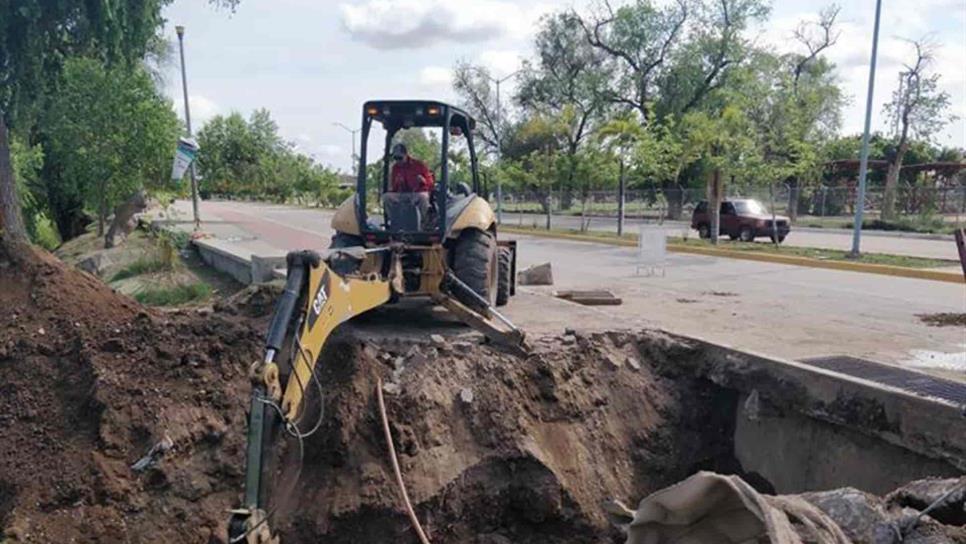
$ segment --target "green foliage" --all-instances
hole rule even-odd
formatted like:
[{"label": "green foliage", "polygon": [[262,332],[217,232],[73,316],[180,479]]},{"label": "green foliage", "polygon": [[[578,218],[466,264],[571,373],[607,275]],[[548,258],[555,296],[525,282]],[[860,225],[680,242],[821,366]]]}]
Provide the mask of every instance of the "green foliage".
[{"label": "green foliage", "polygon": [[200,283],[180,284],[168,287],[146,287],[134,293],[133,297],[142,304],[153,306],[177,306],[210,298],[212,290],[208,284]]},{"label": "green foliage", "polygon": [[[39,124],[43,134],[46,160],[58,168],[50,170],[46,180],[48,194],[58,194],[58,200],[50,199],[54,217],[68,215],[78,210],[63,208],[81,202],[99,217],[99,231],[113,208],[143,186],[158,187],[166,184],[179,128],[179,124],[169,101],[160,94],[147,72],[140,66],[107,68],[95,59],[76,58],[66,61],[59,91],[50,100]],[[64,198],[70,194],[77,198]]]},{"label": "green foliage", "polygon": [[40,177],[44,157],[41,145],[27,146],[21,138],[13,137],[10,143],[10,150],[14,176],[23,217],[28,235],[33,242],[39,243],[44,247],[49,249],[54,248],[60,243],[59,237],[49,231],[50,222],[45,213],[45,202],[43,186]]},{"label": "green foliage", "polygon": [[42,211],[35,214],[28,219],[28,227],[31,237],[31,241],[49,251],[57,249],[61,244],[62,240],[53,222]]},{"label": "green foliage", "polygon": [[155,256],[156,257],[143,257],[119,270],[110,279],[110,281],[117,281],[141,275],[172,270],[173,266],[162,259]]},{"label": "green foliage", "polygon": [[201,177],[199,188],[202,196],[221,195],[243,198],[260,198],[283,203],[293,198],[306,199],[325,205],[337,205],[342,194],[338,189],[339,178],[337,173],[316,163],[309,157],[295,152],[293,146],[278,135],[277,126],[267,110],[260,109],[253,112],[248,121],[238,112],[212,118],[198,133],[199,154],[197,159]]}]

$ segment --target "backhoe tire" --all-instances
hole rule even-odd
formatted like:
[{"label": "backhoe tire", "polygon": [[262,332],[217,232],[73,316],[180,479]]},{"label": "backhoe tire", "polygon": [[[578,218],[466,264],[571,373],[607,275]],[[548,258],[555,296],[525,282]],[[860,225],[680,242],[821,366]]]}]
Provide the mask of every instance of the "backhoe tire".
[{"label": "backhoe tire", "polygon": [[[328,264],[333,271],[341,276],[347,275],[357,271],[361,263],[353,259],[345,257],[335,257],[330,259]],[[339,232],[338,232],[331,237],[330,249],[364,246],[364,242],[361,237]]]},{"label": "backhoe tire", "polygon": [[[490,304],[494,304],[497,292],[498,269],[497,264],[497,245],[495,239],[490,233],[472,228],[467,228],[461,232],[454,246],[453,269],[455,276],[477,294]],[[465,295],[457,295],[459,300],[472,308],[481,309],[481,304],[477,300]]]},{"label": "backhoe tire", "polygon": [[508,248],[504,247],[500,247],[498,257],[498,280],[496,298],[496,307],[505,306],[509,301],[512,283],[511,270],[512,251]]}]

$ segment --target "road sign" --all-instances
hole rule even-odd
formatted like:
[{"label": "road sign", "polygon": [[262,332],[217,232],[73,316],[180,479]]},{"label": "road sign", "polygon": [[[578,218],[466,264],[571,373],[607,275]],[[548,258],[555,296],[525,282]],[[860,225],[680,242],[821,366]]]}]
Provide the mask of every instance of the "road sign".
[{"label": "road sign", "polygon": [[197,155],[198,145],[193,139],[181,137],[179,140],[174,159],[172,169],[172,179],[176,181],[180,181]]}]

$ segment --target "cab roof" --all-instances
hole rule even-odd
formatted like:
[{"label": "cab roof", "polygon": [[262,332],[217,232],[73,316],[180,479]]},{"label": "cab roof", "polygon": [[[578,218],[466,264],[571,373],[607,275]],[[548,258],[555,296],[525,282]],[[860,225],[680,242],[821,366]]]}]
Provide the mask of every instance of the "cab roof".
[{"label": "cab roof", "polygon": [[448,110],[452,119],[451,124],[461,125],[470,130],[474,130],[476,123],[474,118],[461,108],[440,101],[424,100],[371,100],[364,103],[363,110],[364,115],[380,122],[387,128],[432,127],[444,127],[445,119],[443,112]]}]

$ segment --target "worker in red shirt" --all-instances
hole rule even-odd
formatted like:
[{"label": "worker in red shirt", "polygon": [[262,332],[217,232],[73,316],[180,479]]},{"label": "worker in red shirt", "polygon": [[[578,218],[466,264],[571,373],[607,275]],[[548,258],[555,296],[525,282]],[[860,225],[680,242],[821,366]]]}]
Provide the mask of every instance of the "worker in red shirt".
[{"label": "worker in red shirt", "polygon": [[[433,174],[424,163],[410,156],[405,145],[397,142],[392,148],[391,153],[394,162],[392,166],[390,177],[390,191],[383,195],[384,206],[388,207],[403,206],[414,206],[419,212],[418,218],[420,223],[415,229],[426,228],[433,221],[430,216],[431,208],[431,200],[430,196],[435,183]],[[390,224],[394,220],[390,212]]]},{"label": "worker in red shirt", "polygon": [[392,164],[390,191],[404,193],[406,192],[425,193],[432,192],[434,185],[434,177],[432,173],[424,163],[410,156],[406,147],[403,143],[397,143],[392,147],[393,166]]}]

